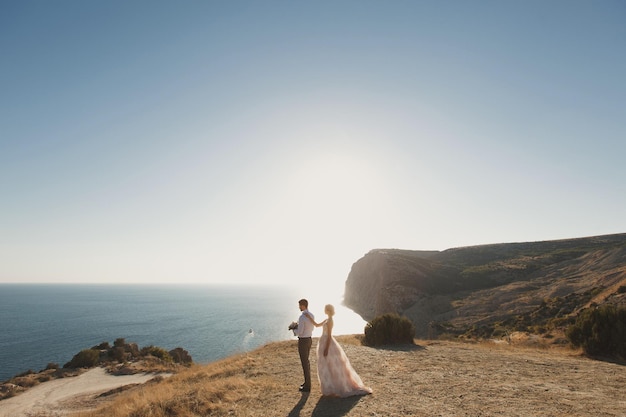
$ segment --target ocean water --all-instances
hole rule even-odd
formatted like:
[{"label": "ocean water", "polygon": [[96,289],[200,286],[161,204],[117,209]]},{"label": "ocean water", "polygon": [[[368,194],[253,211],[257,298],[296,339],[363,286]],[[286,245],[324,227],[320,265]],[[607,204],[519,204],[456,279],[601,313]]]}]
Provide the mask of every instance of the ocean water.
[{"label": "ocean water", "polygon": [[[233,354],[250,350],[269,342],[295,339],[286,327],[300,315],[297,300],[307,296],[292,288],[261,286],[90,285],[40,285],[2,284],[0,288],[0,382],[29,369],[36,371],[43,369],[50,363],[65,364],[80,350],[94,346],[104,341],[111,343],[121,337],[142,347],[150,345],[160,346],[168,350],[178,347],[186,349],[196,363],[207,363]],[[340,295],[317,302],[309,298],[311,311],[321,320],[325,303],[333,303],[337,309],[335,334],[362,333],[365,323],[360,317],[340,304]],[[315,336],[322,331],[317,329]]]}]

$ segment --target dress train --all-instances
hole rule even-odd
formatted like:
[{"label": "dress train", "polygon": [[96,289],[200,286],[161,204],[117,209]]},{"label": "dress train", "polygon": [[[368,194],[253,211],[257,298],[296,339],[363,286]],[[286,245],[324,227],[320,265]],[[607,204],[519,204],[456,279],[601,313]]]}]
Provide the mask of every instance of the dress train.
[{"label": "dress train", "polygon": [[[327,324],[323,325],[323,333],[319,340],[317,347],[317,363],[318,377],[320,384],[322,395],[329,396],[347,397],[357,395],[364,395],[372,393],[371,388],[365,386],[360,377],[353,368],[344,351],[334,337],[328,335],[327,330]],[[323,356],[323,351],[330,336],[330,342],[327,356]]]}]

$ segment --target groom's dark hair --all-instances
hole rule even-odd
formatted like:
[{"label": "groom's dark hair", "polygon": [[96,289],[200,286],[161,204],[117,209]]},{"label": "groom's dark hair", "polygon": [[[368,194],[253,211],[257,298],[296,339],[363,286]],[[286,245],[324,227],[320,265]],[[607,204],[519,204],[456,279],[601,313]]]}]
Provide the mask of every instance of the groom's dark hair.
[{"label": "groom's dark hair", "polygon": [[302,305],[308,308],[308,301],[306,299],[302,299],[300,300],[299,301],[299,305]]}]

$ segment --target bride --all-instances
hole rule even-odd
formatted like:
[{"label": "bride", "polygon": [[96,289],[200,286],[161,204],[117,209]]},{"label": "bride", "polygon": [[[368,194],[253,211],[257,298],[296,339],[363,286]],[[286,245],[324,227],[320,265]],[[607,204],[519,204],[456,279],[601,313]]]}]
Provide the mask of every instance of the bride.
[{"label": "bride", "polygon": [[316,327],[323,326],[323,333],[319,340],[317,347],[317,369],[322,395],[327,396],[347,397],[357,395],[364,395],[372,393],[371,388],[364,386],[363,382],[351,365],[350,362],[342,348],[332,335],[332,331],[334,323],[333,318],[335,310],[333,305],[327,304],[324,308],[328,318],[321,323],[317,323],[309,317]]}]

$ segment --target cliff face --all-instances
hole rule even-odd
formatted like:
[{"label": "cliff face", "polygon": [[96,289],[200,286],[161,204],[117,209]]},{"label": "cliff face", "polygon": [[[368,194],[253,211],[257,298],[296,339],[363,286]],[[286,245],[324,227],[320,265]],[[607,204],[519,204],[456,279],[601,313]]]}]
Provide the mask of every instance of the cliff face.
[{"label": "cliff face", "polygon": [[392,250],[373,250],[359,260],[353,265],[347,280],[344,300],[346,305],[352,308],[359,314],[368,320],[384,312],[401,312],[413,305],[416,298],[424,291],[432,291],[436,283],[434,279],[437,275],[431,263],[427,258],[430,253]]},{"label": "cliff face", "polygon": [[367,320],[388,312],[404,314],[414,322],[419,338],[439,333],[493,332],[496,327],[520,330],[525,328],[553,327],[565,323],[582,309],[591,305],[609,303],[626,305],[626,234],[619,234],[586,238],[539,242],[487,245],[428,252],[387,249],[372,250],[353,265],[345,285],[344,303]]}]

